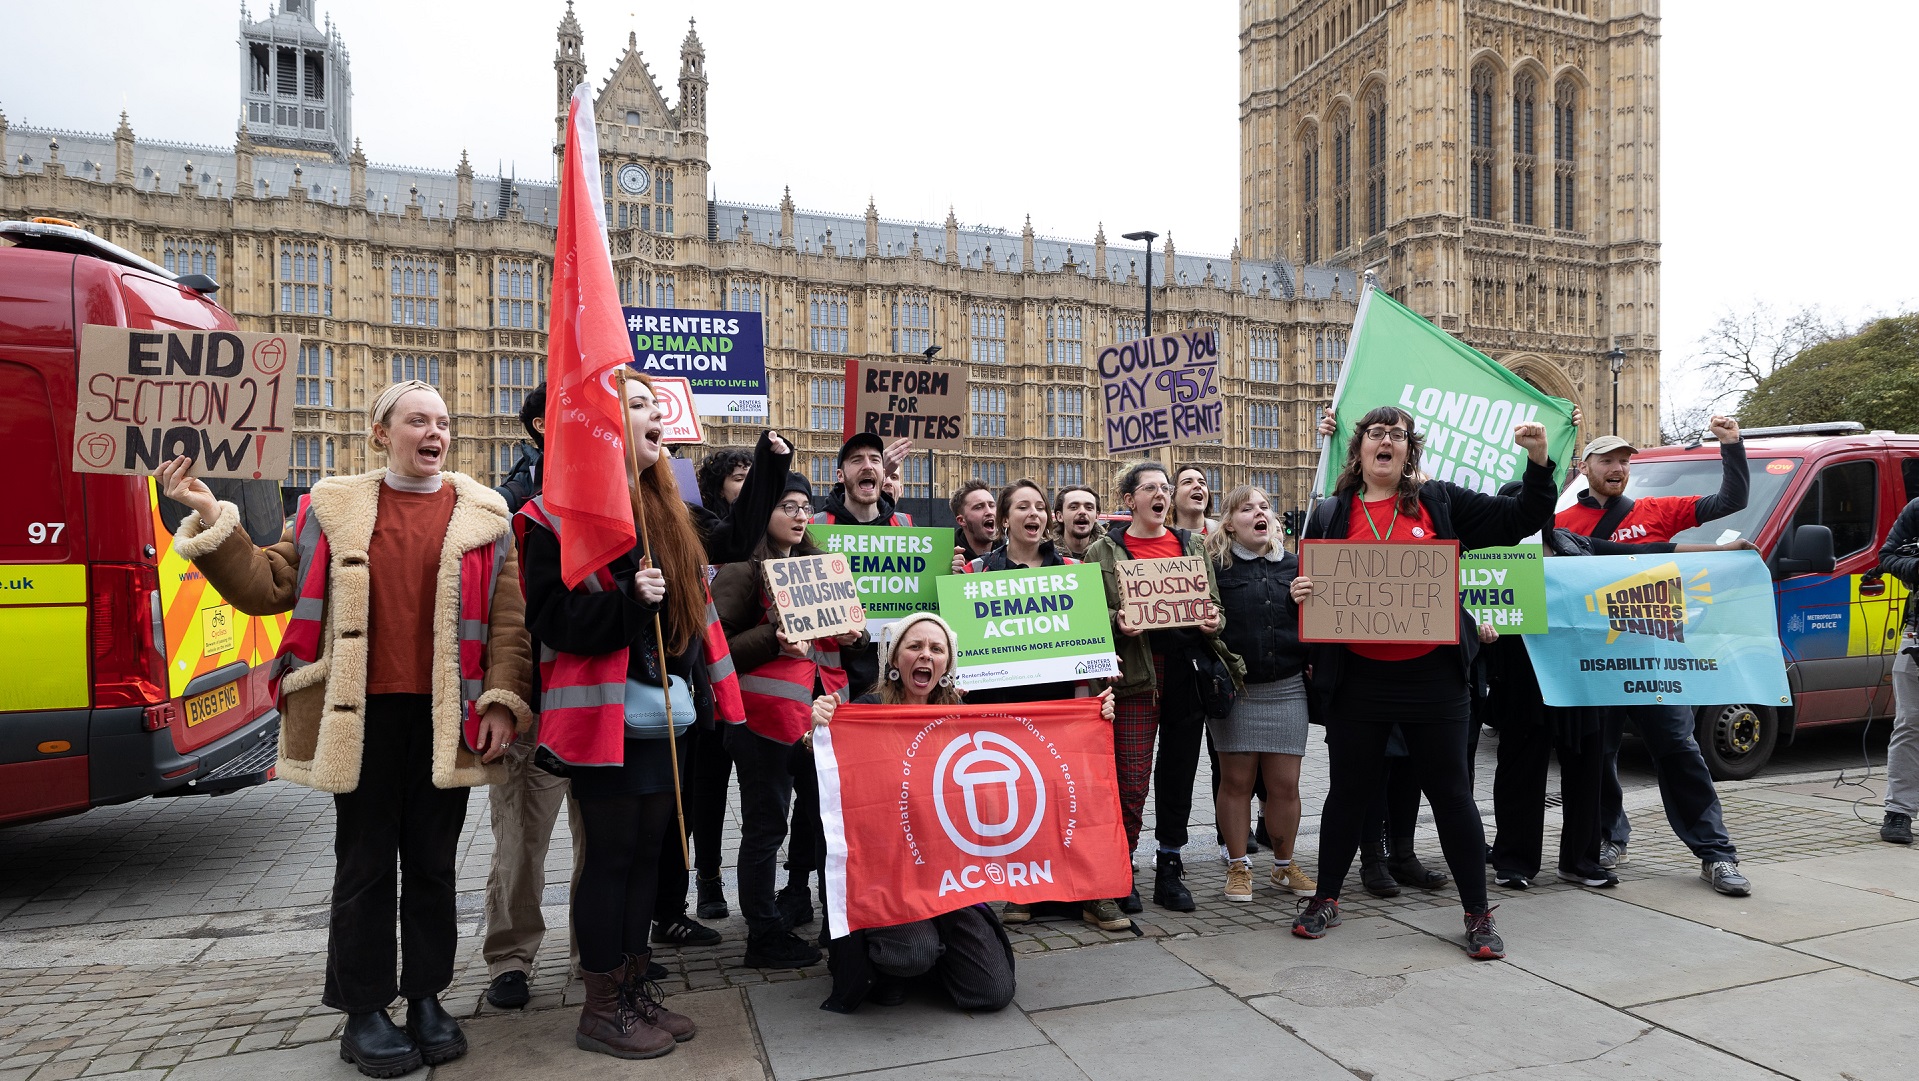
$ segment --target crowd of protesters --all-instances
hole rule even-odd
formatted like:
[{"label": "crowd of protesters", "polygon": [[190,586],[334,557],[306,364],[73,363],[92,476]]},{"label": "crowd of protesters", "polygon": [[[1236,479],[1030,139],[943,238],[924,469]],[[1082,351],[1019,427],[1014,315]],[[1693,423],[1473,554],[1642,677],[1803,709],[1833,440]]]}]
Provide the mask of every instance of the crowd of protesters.
[{"label": "crowd of protesters", "polygon": [[[276,668],[283,700],[281,777],[334,794],[337,856],[323,1002],[348,1014],[341,1054],[369,1076],[394,1076],[463,1055],[466,1038],[439,1001],[455,966],[454,859],[471,786],[487,785],[495,850],[485,903],[489,1003],[523,1008],[541,944],[546,854],[563,804],[573,840],[569,967],[586,986],[577,1046],[622,1058],[652,1058],[695,1036],[697,1024],[664,1003],[653,946],[715,947],[724,936],[700,921],[730,916],[720,846],[735,778],[741,826],[732,897],[746,923],[744,965],[773,970],[830,963],[832,1011],[899,1002],[913,980],[929,981],[963,1010],[998,1010],[1014,993],[1013,955],[1004,927],[1053,912],[1121,932],[1144,907],[1142,895],[961,908],[921,923],[836,935],[825,925],[824,845],[810,739],[842,702],[957,703],[953,629],[931,612],[895,622],[883,632],[796,642],[781,630],[761,578],[761,561],[813,552],[807,526],[910,527],[898,504],[905,444],[857,434],[843,444],[830,493],[790,470],[792,446],[769,430],[752,450],[714,450],[697,466],[697,494],[679,489],[650,381],[635,373],[621,380],[635,446],[626,481],[642,539],[572,588],[560,574],[560,527],[542,504],[545,388],[532,392],[521,415],[533,445],[497,491],[445,469],[453,437],[447,404],[429,383],[395,383],[372,404],[369,440],[387,467],[319,483],[276,545],[257,548],[181,458],[157,472],[163,494],[192,508],[175,547],[243,612],[293,614]],[[1564,808],[1555,877],[1593,889],[1616,885],[1630,847],[1616,767],[1626,722],[1646,740],[1669,824],[1719,894],[1749,893],[1686,708],[1544,707],[1525,649],[1461,612],[1457,644],[1303,644],[1297,614],[1314,589],[1284,544],[1270,491],[1241,485],[1215,501],[1204,468],[1137,461],[1118,473],[1110,516],[1095,487],[968,483],[952,494],[955,574],[1098,563],[1105,586],[1120,666],[1117,678],[978,691],[967,702],[1030,702],[1098,695],[1113,730],[1117,806],[1130,852],[1138,847],[1149,791],[1156,802],[1150,903],[1180,913],[1197,907],[1184,868],[1201,746],[1209,753],[1225,902],[1255,899],[1254,852],[1271,849],[1267,889],[1299,901],[1292,934],[1316,940],[1340,924],[1340,896],[1356,859],[1361,887],[1380,896],[1453,883],[1463,910],[1463,947],[1475,960],[1504,957],[1487,885],[1526,891],[1541,874],[1548,759],[1558,756]],[[1543,425],[1515,426],[1525,473],[1495,495],[1428,477],[1414,417],[1385,405],[1340,433],[1327,412],[1320,431],[1346,442],[1345,468],[1304,523],[1304,537],[1399,543],[1455,539],[1463,549],[1511,545],[1537,534],[1552,557],[1674,551],[1673,534],[1745,507],[1748,473],[1737,423],[1713,418],[1725,465],[1716,494],[1635,500],[1625,495],[1634,447],[1613,435],[1586,444],[1563,511]],[[1117,618],[1120,560],[1203,556],[1212,608],[1198,627],[1139,630]],[[1884,838],[1907,844],[1919,780],[1919,689],[1911,614],[1894,678],[1898,702]],[[1322,741],[1329,775],[1311,874],[1301,858],[1301,762]],[[1888,572],[1919,585],[1919,500],[1902,514],[1880,558]],[[1492,844],[1474,800],[1473,766],[1480,727],[1499,731]],[[635,683],[678,705],[674,740],[636,737],[630,717]],[[1412,850],[1421,795],[1429,805],[1446,871],[1428,869]],[[386,1012],[397,995],[408,1001],[403,1027]]]}]

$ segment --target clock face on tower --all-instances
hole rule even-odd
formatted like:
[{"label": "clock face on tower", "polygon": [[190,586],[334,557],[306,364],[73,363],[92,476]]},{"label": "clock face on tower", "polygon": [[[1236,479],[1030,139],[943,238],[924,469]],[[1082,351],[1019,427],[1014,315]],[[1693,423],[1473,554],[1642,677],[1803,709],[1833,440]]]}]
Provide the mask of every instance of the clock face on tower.
[{"label": "clock face on tower", "polygon": [[650,176],[645,167],[637,163],[627,163],[619,168],[617,177],[620,188],[628,194],[637,195],[645,193],[650,185]]}]

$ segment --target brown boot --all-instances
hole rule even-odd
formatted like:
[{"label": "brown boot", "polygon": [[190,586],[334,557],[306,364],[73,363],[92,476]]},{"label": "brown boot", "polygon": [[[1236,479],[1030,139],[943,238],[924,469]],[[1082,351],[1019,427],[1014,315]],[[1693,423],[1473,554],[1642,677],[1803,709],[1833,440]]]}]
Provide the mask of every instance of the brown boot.
[{"label": "brown boot", "polygon": [[671,1034],[646,1022],[628,1002],[622,988],[627,966],[623,965],[609,973],[583,973],[586,990],[586,1000],[576,1034],[576,1046],[581,1049],[624,1059],[648,1059],[668,1054],[674,1049],[675,1041]]},{"label": "brown boot", "polygon": [[626,1003],[639,1014],[643,1021],[667,1033],[677,1042],[684,1042],[693,1038],[697,1032],[697,1026],[690,1018],[667,1009],[663,1003],[663,994],[658,984],[644,977],[652,956],[650,950],[645,954],[626,954],[625,981],[622,990]]}]

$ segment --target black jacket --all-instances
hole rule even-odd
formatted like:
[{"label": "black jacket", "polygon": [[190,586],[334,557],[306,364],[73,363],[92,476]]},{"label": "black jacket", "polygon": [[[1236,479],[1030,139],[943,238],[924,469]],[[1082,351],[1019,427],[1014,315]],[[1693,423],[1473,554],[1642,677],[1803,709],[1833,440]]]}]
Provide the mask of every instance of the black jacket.
[{"label": "black jacket", "polygon": [[872,522],[862,522],[853,515],[844,503],[843,493],[836,490],[828,495],[814,519],[815,523],[848,526],[887,527],[913,524],[903,518],[895,522],[896,507],[892,500],[882,493],[876,505],[878,513]]},{"label": "black jacket", "polygon": [[[842,666],[849,680],[849,693],[856,697],[876,688],[879,674],[876,643],[870,640],[857,645],[841,647]],[[895,521],[895,504],[882,493],[877,504],[877,515],[872,522],[860,522],[845,506],[842,492],[828,495],[821,512],[814,517],[814,523],[858,527],[879,528],[910,524],[905,520]]]},{"label": "black jacket", "polygon": [[1919,499],[1914,499],[1904,507],[1891,528],[1878,556],[1880,570],[1897,578],[1915,592],[1909,594],[1904,615],[1904,625],[1911,628],[1919,616]]},{"label": "black jacket", "polygon": [[[969,558],[973,573],[996,572],[1019,569],[1032,569],[1026,565],[1013,562],[1009,556],[1007,546],[1003,543],[988,552]],[[1037,567],[1056,567],[1066,565],[1067,558],[1058,549],[1053,540],[1041,541],[1038,549],[1040,557]]]},{"label": "black jacket", "polygon": [[1276,682],[1300,673],[1306,665],[1306,651],[1298,636],[1299,615],[1289,589],[1298,572],[1296,556],[1282,552],[1278,560],[1263,558],[1245,559],[1229,549],[1229,564],[1216,573],[1225,623],[1221,636],[1227,647],[1246,662],[1246,684]]},{"label": "black jacket", "polygon": [[[1528,459],[1519,495],[1512,497],[1489,495],[1443,481],[1429,480],[1422,485],[1417,496],[1433,525],[1435,540],[1459,540],[1462,551],[1514,545],[1550,524],[1556,499],[1552,461],[1537,466]],[[1308,654],[1313,668],[1312,693],[1316,707],[1328,713],[1348,651],[1338,643],[1313,644]],[[1350,493],[1322,501],[1310,515],[1303,539],[1347,539],[1352,498]],[[1477,624],[1461,603],[1459,610],[1460,641],[1458,651],[1463,682],[1471,684],[1471,668],[1478,651]]]},{"label": "black jacket", "polygon": [[773,453],[770,431],[762,433],[756,446],[752,464],[738,496],[724,514],[694,514],[695,522],[701,527],[709,564],[720,565],[747,560],[764,537],[770,517],[783,494],[792,456]]},{"label": "black jacket", "polygon": [[543,455],[539,448],[522,446],[519,458],[500,486],[493,489],[505,499],[509,514],[516,513],[525,503],[542,494],[543,482]]}]

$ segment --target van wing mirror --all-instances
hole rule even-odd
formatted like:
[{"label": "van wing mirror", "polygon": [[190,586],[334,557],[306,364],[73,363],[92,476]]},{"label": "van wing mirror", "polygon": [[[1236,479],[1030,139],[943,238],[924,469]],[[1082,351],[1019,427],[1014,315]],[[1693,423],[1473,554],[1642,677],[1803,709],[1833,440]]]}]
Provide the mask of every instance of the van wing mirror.
[{"label": "van wing mirror", "polygon": [[1836,563],[1832,533],[1830,527],[1814,524],[1800,525],[1790,533],[1790,546],[1783,544],[1773,562],[1775,576],[1781,578],[1804,574],[1829,574],[1834,571]]},{"label": "van wing mirror", "polygon": [[215,293],[220,289],[220,285],[212,278],[205,274],[195,273],[180,275],[173,280],[176,285],[209,296]]}]

